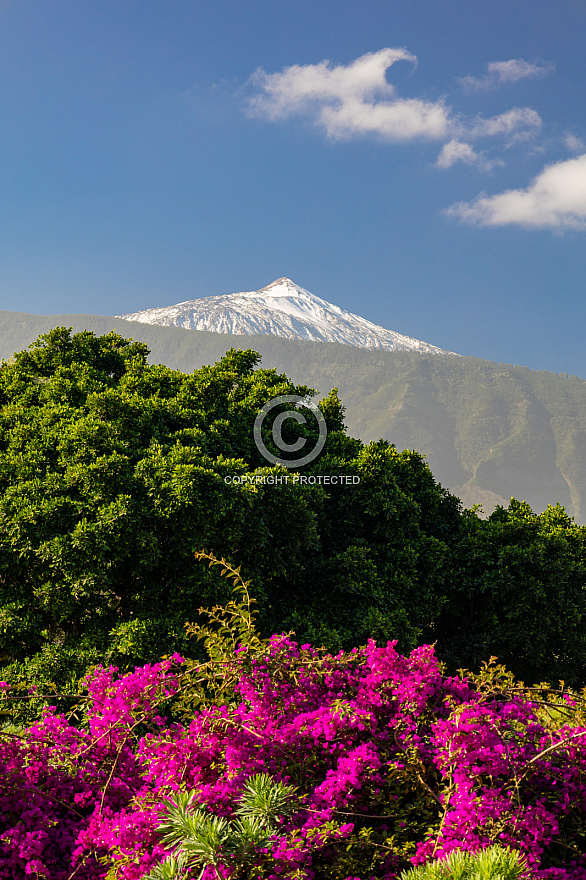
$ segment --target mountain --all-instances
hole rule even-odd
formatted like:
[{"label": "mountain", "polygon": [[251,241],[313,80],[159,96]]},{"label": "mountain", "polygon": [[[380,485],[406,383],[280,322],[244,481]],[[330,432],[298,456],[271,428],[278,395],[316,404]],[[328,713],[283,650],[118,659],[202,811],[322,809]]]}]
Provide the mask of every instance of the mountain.
[{"label": "mountain", "polygon": [[392,351],[407,350],[438,354],[454,354],[422,341],[386,329],[324,300],[297,285],[288,278],[280,278],[260,290],[207,297],[183,302],[173,306],[152,309],[115,316],[124,320],[227,334],[267,335],[321,342],[333,342],[365,348]]},{"label": "mountain", "polygon": [[262,368],[273,368],[325,395],[336,385],[345,408],[348,433],[366,442],[384,437],[399,448],[416,449],[426,455],[435,478],[462,499],[467,507],[480,502],[487,514],[498,504],[507,506],[511,497],[527,501],[537,513],[551,503],[561,502],[578,523],[586,524],[586,383],[584,379],[474,358],[406,351],[370,350],[346,344],[307,341],[264,335],[238,336],[129,322],[118,318],[89,315],[58,315],[46,316],[0,311],[0,358],[6,358],[30,345],[41,334],[58,325],[103,334],[114,330],[124,337],[145,342],[152,352],[148,361],[186,372],[217,361],[229,348],[254,349],[262,355]]}]

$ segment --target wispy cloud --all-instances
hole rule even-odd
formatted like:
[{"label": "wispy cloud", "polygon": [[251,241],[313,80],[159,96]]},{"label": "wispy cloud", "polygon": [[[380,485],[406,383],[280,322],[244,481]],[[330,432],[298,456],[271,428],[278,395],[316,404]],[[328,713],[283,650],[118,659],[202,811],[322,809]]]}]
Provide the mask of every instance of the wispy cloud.
[{"label": "wispy cloud", "polygon": [[527,228],[537,228],[558,230],[573,229],[586,230],[586,154],[547,166],[525,189],[514,189],[492,196],[482,194],[471,202],[460,202],[450,207],[445,213],[469,223],[485,226],[496,226],[515,225]]},{"label": "wispy cloud", "polygon": [[586,144],[578,137],[571,133],[567,133],[563,141],[568,150],[574,153],[580,153],[586,150]]},{"label": "wispy cloud", "polygon": [[442,139],[447,135],[451,126],[450,111],[442,101],[430,101],[422,99],[404,99],[397,96],[395,89],[386,79],[386,71],[398,61],[418,62],[416,57],[403,48],[387,48],[364,55],[347,65],[332,66],[328,60],[312,65],[293,65],[278,73],[269,74],[262,70],[256,72],[250,82],[262,91],[249,102],[251,111],[274,120],[286,118],[296,114],[309,116],[333,138],[349,138],[362,135],[377,135],[388,141],[407,141],[415,138]]},{"label": "wispy cloud", "polygon": [[454,139],[444,145],[438,157],[436,164],[439,168],[446,169],[451,167],[459,162],[480,168],[487,171],[505,163],[500,159],[487,159],[485,153],[475,151],[471,144]]},{"label": "wispy cloud", "polygon": [[493,90],[503,85],[513,83],[526,78],[537,78],[545,76],[555,69],[555,65],[551,64],[544,65],[528,62],[522,59],[511,59],[506,61],[490,62],[486,67],[486,73],[481,77],[468,76],[457,79],[466,91],[472,91]]},{"label": "wispy cloud", "polygon": [[487,118],[478,117],[464,127],[470,137],[477,138],[504,135],[512,136],[515,140],[526,139],[539,131],[542,125],[542,119],[536,111],[530,108],[520,108],[516,107],[501,114]]}]

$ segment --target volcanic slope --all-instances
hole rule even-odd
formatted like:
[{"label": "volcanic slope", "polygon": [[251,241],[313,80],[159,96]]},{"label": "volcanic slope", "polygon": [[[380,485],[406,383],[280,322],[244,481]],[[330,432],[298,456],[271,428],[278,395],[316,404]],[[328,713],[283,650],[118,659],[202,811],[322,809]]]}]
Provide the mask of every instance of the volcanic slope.
[{"label": "volcanic slope", "polygon": [[300,287],[289,279],[282,277],[260,290],[194,299],[167,307],[151,309],[115,316],[128,321],[229,334],[266,335],[320,342],[335,342],[363,348],[393,351],[415,351],[436,354],[453,354],[428,343],[384,328],[328,302]]}]

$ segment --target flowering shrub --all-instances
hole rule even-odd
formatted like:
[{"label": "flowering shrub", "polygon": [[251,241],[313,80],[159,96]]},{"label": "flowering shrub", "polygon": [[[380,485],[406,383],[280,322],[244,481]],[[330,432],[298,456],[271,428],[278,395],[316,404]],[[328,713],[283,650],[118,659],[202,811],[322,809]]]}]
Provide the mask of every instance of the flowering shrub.
[{"label": "flowering shrub", "polygon": [[140,880],[174,851],[158,830],[174,792],[194,791],[199,809],[233,826],[248,782],[260,774],[295,790],[295,808],[278,816],[270,827],[270,844],[258,839],[244,861],[222,848],[220,837],[202,872],[203,879],[250,877],[334,880],[395,880],[406,868],[425,864],[459,850],[475,853],[497,844],[518,851],[538,880],[586,880],[586,719],[579,695],[523,688],[501,669],[488,666],[479,676],[447,677],[430,646],[418,648],[407,657],[398,654],[394,644],[368,646],[332,656],[280,634],[262,642],[254,633],[249,608],[233,603],[215,638],[206,631],[211,661],[196,667],[175,656],[117,678],[116,668],[97,668],[87,680],[87,704],[80,724],[50,710],[23,735],[7,734],[0,738],[0,878],[63,880]]}]

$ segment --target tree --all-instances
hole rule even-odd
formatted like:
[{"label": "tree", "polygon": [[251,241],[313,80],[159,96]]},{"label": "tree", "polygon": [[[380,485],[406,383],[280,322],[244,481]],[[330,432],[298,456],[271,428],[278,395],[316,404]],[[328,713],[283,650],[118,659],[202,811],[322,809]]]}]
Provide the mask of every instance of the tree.
[{"label": "tree", "polygon": [[507,509],[499,507],[486,521],[472,515],[466,515],[460,540],[453,546],[454,575],[451,579],[446,602],[435,630],[440,655],[454,667],[476,668],[493,654],[528,683],[547,681],[556,684],[559,678],[574,686],[583,686],[586,681],[586,528],[575,524],[560,506],[550,506],[541,514],[535,514],[527,504],[513,499]]}]

